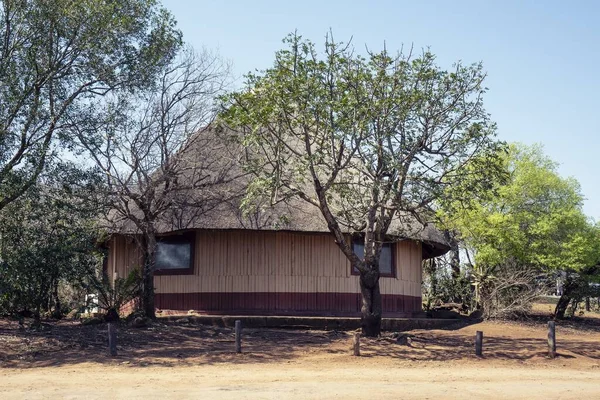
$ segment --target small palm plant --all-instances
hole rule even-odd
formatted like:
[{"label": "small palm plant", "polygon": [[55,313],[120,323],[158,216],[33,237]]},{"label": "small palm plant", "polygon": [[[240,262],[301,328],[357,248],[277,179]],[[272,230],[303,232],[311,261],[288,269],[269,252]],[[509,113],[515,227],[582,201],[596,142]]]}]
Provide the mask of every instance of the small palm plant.
[{"label": "small palm plant", "polygon": [[139,268],[133,268],[125,278],[116,278],[112,285],[109,279],[107,273],[103,271],[99,276],[93,276],[89,281],[87,287],[88,292],[97,296],[89,296],[87,307],[97,307],[105,311],[105,321],[110,322],[119,320],[119,312],[124,305],[135,299],[139,298],[141,291],[142,278]]}]

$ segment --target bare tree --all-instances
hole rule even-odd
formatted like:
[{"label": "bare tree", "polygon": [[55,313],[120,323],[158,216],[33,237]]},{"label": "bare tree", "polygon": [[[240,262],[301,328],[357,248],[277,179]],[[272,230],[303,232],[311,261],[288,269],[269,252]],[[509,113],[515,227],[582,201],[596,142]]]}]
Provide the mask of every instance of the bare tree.
[{"label": "bare tree", "polygon": [[238,162],[227,156],[227,142],[221,139],[208,127],[214,116],[214,100],[223,90],[228,80],[228,66],[215,55],[205,50],[199,54],[187,48],[178,59],[164,70],[155,90],[135,99],[121,98],[108,105],[107,116],[100,118],[101,123],[94,127],[92,132],[81,130],[78,135],[98,168],[104,173],[106,193],[112,208],[108,218],[112,229],[134,234],[143,255],[144,263],[142,270],[143,285],[142,302],[143,310],[148,317],[154,318],[154,276],[157,236],[161,231],[184,229],[197,217],[213,208],[228,196],[229,169]]}]

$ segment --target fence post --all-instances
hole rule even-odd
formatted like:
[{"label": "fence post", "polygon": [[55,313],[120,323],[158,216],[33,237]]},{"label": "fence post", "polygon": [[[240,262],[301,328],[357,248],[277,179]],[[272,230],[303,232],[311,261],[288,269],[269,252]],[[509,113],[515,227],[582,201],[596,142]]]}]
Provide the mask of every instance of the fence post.
[{"label": "fence post", "polygon": [[108,334],[109,348],[109,352],[111,357],[117,356],[117,327],[115,323],[108,322]]},{"label": "fence post", "polygon": [[476,331],[475,350],[475,354],[480,357],[482,356],[483,338],[483,332],[481,331]]},{"label": "fence post", "polygon": [[241,321],[236,319],[235,324],[235,345],[236,353],[241,353],[241,332],[242,328]]},{"label": "fence post", "polygon": [[360,334],[361,333],[357,332],[354,334],[353,341],[353,355],[356,356],[360,356]]},{"label": "fence post", "polygon": [[548,324],[548,355],[551,359],[556,357],[556,346],[555,325],[555,321],[549,321]]}]

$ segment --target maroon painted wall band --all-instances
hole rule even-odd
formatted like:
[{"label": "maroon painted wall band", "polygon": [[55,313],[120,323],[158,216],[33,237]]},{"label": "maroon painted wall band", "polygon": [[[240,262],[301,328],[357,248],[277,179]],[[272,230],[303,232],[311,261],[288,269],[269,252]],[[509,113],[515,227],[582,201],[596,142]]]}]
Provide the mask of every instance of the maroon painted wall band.
[{"label": "maroon painted wall band", "polygon": [[[357,293],[308,293],[286,292],[262,292],[258,293],[236,292],[220,292],[210,293],[205,292],[201,293],[158,293],[154,296],[157,309],[172,310],[193,310],[208,314],[276,315],[355,316],[360,315],[361,301],[361,295]],[[421,302],[421,297],[399,295],[381,294],[384,316],[404,316],[409,317],[422,311]]]}]

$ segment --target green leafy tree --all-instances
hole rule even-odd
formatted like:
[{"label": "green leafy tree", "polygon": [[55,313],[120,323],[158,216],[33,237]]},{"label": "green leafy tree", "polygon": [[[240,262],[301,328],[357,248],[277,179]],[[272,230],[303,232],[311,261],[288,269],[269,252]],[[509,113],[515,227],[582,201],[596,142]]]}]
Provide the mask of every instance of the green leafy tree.
[{"label": "green leafy tree", "polygon": [[[274,66],[261,73],[247,75],[245,89],[225,97],[222,121],[241,132],[249,155],[247,166],[256,177],[249,187],[247,204],[252,204],[252,196],[267,193],[273,203],[295,199],[306,201],[320,210],[339,247],[359,273],[362,302],[362,327],[364,335],[373,336],[379,335],[382,313],[379,279],[379,259],[383,243],[392,235],[405,236],[403,218],[426,220],[432,207],[448,187],[464,180],[463,166],[476,156],[489,153],[491,158],[499,145],[494,139],[495,127],[484,110],[482,99],[486,89],[483,85],[485,75],[480,64],[471,65],[455,64],[450,72],[436,66],[434,55],[427,51],[419,55],[401,53],[394,55],[385,50],[362,57],[349,45],[336,42],[327,35],[324,54],[320,54],[313,43],[293,33],[283,41],[288,47],[276,53]],[[364,233],[364,259],[354,254],[346,235],[348,231]]]},{"label": "green leafy tree", "polygon": [[600,227],[596,224],[588,224],[584,231],[585,239],[580,238],[570,245],[573,253],[571,260],[589,257],[589,261],[585,267],[578,263],[575,268],[571,267],[567,267],[561,271],[561,278],[559,282],[562,287],[562,292],[555,310],[555,317],[559,319],[564,318],[570,303],[573,316],[580,302],[585,299],[589,303],[589,297],[599,297],[600,273]]},{"label": "green leafy tree", "polygon": [[174,18],[154,0],[0,0],[0,211],[34,185],[52,155],[65,151],[73,145],[68,131],[74,126],[84,126],[96,117],[96,110],[106,93],[129,92],[148,86],[156,75],[173,56],[180,45],[182,35],[176,30]]},{"label": "green leafy tree", "polygon": [[[572,178],[563,178],[558,175],[555,163],[543,154],[541,147],[537,146],[530,147],[513,144],[504,158],[504,168],[507,174],[507,181],[499,184],[493,189],[494,195],[473,200],[466,208],[450,207],[445,211],[451,226],[460,232],[460,237],[473,263],[473,279],[480,292],[493,283],[500,270],[508,265],[518,265],[521,269],[532,268],[540,272],[553,273],[560,271],[580,271],[597,263],[600,259],[599,244],[597,229],[591,224],[582,211],[583,200],[578,182]],[[556,314],[561,317],[561,311],[559,306]]]},{"label": "green leafy tree", "polygon": [[90,275],[102,258],[97,247],[97,241],[99,234],[94,222],[98,211],[98,204],[92,201],[97,177],[68,164],[52,165],[51,170],[42,175],[39,183],[29,188],[25,194],[4,208],[0,213],[0,309],[4,312],[12,314],[26,312],[32,313],[39,322],[41,312],[52,311],[57,316],[61,315],[62,307],[58,289],[61,284],[72,284],[77,285]]}]

